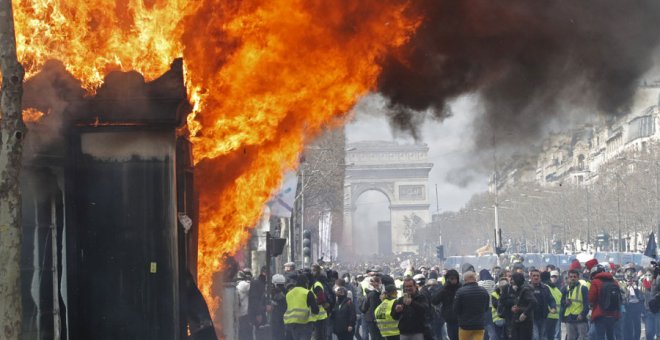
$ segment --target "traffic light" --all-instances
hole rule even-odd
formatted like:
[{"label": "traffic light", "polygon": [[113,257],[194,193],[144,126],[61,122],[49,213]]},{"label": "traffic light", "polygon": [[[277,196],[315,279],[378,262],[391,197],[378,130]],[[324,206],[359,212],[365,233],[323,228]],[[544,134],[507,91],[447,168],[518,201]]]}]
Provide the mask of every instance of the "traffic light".
[{"label": "traffic light", "polygon": [[302,244],[303,248],[302,253],[303,251],[303,257],[311,257],[312,252],[311,247],[311,234],[310,230],[304,230],[303,233],[303,237]]},{"label": "traffic light", "polygon": [[444,254],[444,247],[443,245],[439,245],[437,246],[436,247],[436,257],[441,260],[443,260],[445,259]]}]

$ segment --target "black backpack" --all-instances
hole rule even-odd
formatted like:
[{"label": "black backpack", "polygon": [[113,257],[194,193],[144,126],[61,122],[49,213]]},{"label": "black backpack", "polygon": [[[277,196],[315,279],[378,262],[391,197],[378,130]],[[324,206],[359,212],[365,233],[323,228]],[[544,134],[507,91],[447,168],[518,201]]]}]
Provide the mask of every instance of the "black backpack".
[{"label": "black backpack", "polygon": [[601,308],[605,311],[613,312],[614,311],[619,311],[621,306],[622,301],[622,297],[620,289],[618,285],[612,280],[602,281],[602,286],[599,291],[599,304]]}]

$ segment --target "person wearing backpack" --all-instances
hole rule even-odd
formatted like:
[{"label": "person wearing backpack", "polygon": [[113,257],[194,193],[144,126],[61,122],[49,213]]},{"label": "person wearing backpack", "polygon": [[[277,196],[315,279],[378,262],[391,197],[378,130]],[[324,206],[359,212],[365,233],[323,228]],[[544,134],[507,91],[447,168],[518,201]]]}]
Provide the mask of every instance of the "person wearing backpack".
[{"label": "person wearing backpack", "polygon": [[592,281],[588,296],[589,302],[592,307],[592,326],[594,329],[594,333],[597,339],[615,340],[615,333],[618,328],[618,322],[620,318],[620,312],[622,304],[622,300],[621,291],[618,283],[613,277],[611,273],[605,271],[603,265],[598,265],[592,268]]}]

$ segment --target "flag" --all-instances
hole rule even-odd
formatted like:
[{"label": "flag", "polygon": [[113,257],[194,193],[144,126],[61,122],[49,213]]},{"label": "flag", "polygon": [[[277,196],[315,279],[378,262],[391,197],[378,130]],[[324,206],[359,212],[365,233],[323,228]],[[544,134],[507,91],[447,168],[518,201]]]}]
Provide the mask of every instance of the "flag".
[{"label": "flag", "polygon": [[292,171],[285,174],[283,184],[280,190],[271,200],[268,204],[271,210],[271,216],[274,216],[290,218],[291,217],[295,200],[297,183],[298,179],[295,171]]},{"label": "flag", "polygon": [[645,255],[654,259],[658,258],[657,257],[657,245],[655,239],[654,232],[652,232],[649,237],[646,248],[644,254]]}]

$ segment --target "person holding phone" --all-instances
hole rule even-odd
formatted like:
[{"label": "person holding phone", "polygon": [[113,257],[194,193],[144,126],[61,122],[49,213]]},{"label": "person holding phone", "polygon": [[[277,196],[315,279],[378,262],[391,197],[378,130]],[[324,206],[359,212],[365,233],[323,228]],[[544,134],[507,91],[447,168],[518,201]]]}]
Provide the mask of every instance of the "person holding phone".
[{"label": "person holding phone", "polygon": [[391,313],[391,315],[394,319],[399,321],[400,340],[424,340],[424,333],[429,334],[431,329],[427,329],[426,316],[430,311],[430,305],[428,299],[423,295],[418,293],[416,282],[411,278],[406,278],[403,283],[404,296],[397,300]]}]

